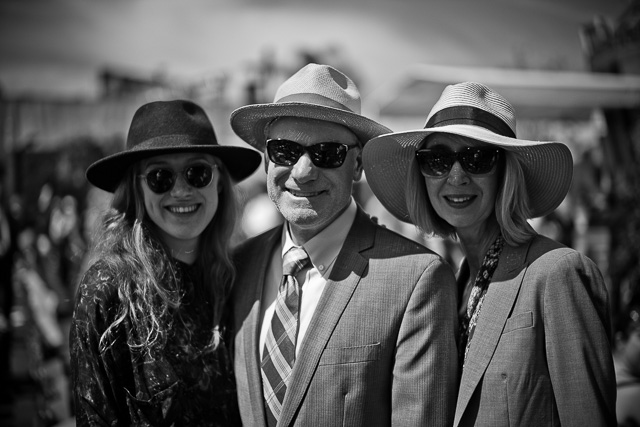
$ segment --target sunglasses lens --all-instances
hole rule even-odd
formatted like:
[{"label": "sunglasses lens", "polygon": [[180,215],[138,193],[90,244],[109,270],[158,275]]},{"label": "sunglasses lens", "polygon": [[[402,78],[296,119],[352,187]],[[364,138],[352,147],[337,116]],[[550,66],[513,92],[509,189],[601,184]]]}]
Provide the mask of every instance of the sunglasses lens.
[{"label": "sunglasses lens", "polygon": [[344,144],[336,142],[317,143],[310,146],[303,146],[295,142],[286,140],[267,140],[267,150],[270,160],[274,163],[281,166],[293,166],[303,154],[305,150],[309,152],[311,160],[315,166],[323,168],[335,168],[339,167],[344,163],[349,147]]},{"label": "sunglasses lens", "polygon": [[423,149],[416,151],[416,156],[423,175],[437,177],[441,177],[448,174],[456,161],[459,161],[462,167],[467,173],[477,175],[486,174],[492,171],[499,157],[499,150],[488,148],[481,148],[467,147],[457,153],[452,151],[439,149]]},{"label": "sunglasses lens", "polygon": [[491,172],[498,158],[498,152],[496,149],[478,148],[468,147],[459,153],[457,154],[463,168],[466,171],[471,174],[485,174]]},{"label": "sunglasses lens", "polygon": [[443,150],[423,149],[425,150],[418,150],[416,153],[417,158],[421,171],[424,175],[438,177],[446,175],[449,172],[455,161],[455,153]]},{"label": "sunglasses lens", "polygon": [[318,143],[307,148],[311,156],[311,160],[316,166],[324,168],[339,168],[344,162],[348,149],[346,145],[334,142],[327,143]]},{"label": "sunglasses lens", "polygon": [[[175,178],[176,176],[172,170],[166,169],[153,169],[145,176],[148,187],[154,192],[158,194],[164,193],[172,189],[175,182]],[[189,185],[195,188],[203,188],[211,183],[213,176],[213,170],[211,166],[207,165],[194,165],[184,170],[184,178]]]},{"label": "sunglasses lens", "polygon": [[165,192],[171,189],[173,185],[174,181],[174,175],[172,171],[164,169],[155,169],[146,174],[146,181],[149,188],[154,192],[160,194]]},{"label": "sunglasses lens", "polygon": [[303,153],[302,146],[294,142],[285,140],[269,140],[267,143],[267,149],[270,160],[277,165],[284,166],[291,166],[296,163]]},{"label": "sunglasses lens", "polygon": [[185,178],[188,183],[192,186],[196,188],[201,188],[205,187],[211,183],[213,175],[213,172],[211,167],[207,165],[198,165],[187,168],[185,172]]}]

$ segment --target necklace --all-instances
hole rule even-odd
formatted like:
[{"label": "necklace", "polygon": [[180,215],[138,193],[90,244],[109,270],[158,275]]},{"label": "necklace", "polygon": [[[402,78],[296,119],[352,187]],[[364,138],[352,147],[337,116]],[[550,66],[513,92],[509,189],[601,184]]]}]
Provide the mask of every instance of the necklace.
[{"label": "necklace", "polygon": [[181,255],[190,255],[194,253],[196,249],[194,248],[195,249],[187,250],[176,250],[172,249],[171,252],[172,256],[175,257]]},{"label": "necklace", "polygon": [[470,344],[486,293],[499,260],[504,244],[504,240],[500,233],[485,255],[481,266],[476,276],[472,290],[467,303],[467,310],[460,320],[460,330],[461,334],[460,341],[460,361],[463,367],[469,350]]}]

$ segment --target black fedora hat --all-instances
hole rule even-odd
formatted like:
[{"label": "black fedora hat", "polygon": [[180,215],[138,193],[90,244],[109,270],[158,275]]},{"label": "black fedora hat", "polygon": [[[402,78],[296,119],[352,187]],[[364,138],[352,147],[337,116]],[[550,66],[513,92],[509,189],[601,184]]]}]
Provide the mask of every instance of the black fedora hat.
[{"label": "black fedora hat", "polygon": [[115,191],[128,168],[141,159],[164,154],[182,152],[199,152],[211,154],[222,161],[234,181],[241,181],[253,173],[261,163],[261,153],[249,148],[219,145],[212,125],[204,110],[194,102],[183,100],[155,101],[141,106],[134,115],[127,137],[126,148],[122,151],[99,160],[88,167],[86,176],[90,183],[109,192]]}]

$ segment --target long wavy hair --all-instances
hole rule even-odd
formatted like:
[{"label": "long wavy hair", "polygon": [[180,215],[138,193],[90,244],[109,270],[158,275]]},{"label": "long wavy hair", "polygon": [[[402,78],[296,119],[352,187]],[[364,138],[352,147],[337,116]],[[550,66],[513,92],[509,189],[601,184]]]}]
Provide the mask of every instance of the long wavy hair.
[{"label": "long wavy hair", "polygon": [[[494,214],[501,230],[502,235],[507,243],[513,246],[524,243],[537,234],[526,219],[532,218],[530,203],[525,184],[524,175],[519,158],[520,154],[513,151],[503,150],[503,159],[497,167],[501,168],[498,191],[494,207]],[[424,178],[420,171],[418,163],[415,159],[410,164],[407,174],[406,198],[409,215],[413,224],[422,232],[428,235],[435,235],[445,238],[457,238],[454,227],[436,213],[429,199]]]},{"label": "long wavy hair", "polygon": [[[189,338],[191,334],[181,317],[182,292],[176,279],[171,253],[160,238],[157,228],[146,212],[140,181],[137,177],[139,164],[130,167],[114,194],[110,208],[106,213],[96,239],[92,262],[98,260],[105,262],[117,285],[120,302],[116,317],[100,338],[100,350],[104,351],[114,342],[114,330],[127,319],[136,332],[136,337],[129,337],[129,348],[149,354],[164,348],[169,334],[182,327]],[[193,266],[196,272],[195,285],[198,298],[205,298],[211,302],[212,311],[211,340],[207,349],[213,351],[220,344],[223,311],[235,274],[230,254],[230,243],[237,215],[237,201],[229,174],[223,164],[218,161],[220,190],[217,210],[213,219],[204,230],[199,241],[198,257]]]}]

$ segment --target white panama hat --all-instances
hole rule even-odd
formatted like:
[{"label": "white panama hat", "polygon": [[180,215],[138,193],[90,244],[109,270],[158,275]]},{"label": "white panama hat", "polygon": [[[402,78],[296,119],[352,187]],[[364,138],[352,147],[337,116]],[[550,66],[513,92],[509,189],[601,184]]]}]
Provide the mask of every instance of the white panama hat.
[{"label": "white panama hat", "polygon": [[443,133],[463,136],[490,144],[502,149],[519,153],[527,192],[532,210],[532,218],[544,216],[552,212],[562,202],[570,187],[573,173],[573,162],[570,150],[565,144],[557,142],[533,141],[516,139],[516,121],[514,109],[507,100],[487,86],[472,81],[447,86],[427,117],[424,129],[390,133],[374,138],[367,143],[363,152],[363,162],[367,181],[376,196],[387,210],[403,222],[410,222],[405,193],[407,185],[407,173],[411,162],[415,161],[415,151],[420,148],[425,138],[432,133]]},{"label": "white panama hat", "polygon": [[361,115],[361,100],[359,90],[351,79],[331,66],[309,63],[284,82],[277,90],[273,103],[248,105],[237,109],[232,112],[230,119],[231,126],[235,133],[246,142],[260,151],[265,151],[265,126],[275,118],[284,117],[295,117],[315,119],[341,124],[353,131],[363,145],[373,137],[391,132],[389,128]]}]

